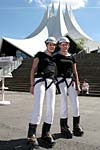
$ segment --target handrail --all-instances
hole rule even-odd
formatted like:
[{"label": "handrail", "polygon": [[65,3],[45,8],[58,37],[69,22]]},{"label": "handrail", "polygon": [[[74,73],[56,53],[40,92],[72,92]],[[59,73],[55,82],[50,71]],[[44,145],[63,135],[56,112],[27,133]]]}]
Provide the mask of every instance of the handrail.
[{"label": "handrail", "polygon": [[1,67],[0,72],[0,79],[2,82],[2,101],[0,101],[0,105],[6,105],[10,104],[10,101],[5,101],[5,91],[4,91],[6,88],[4,82],[5,84],[4,80],[5,82],[5,78],[7,78],[12,77],[12,76],[11,72],[15,69],[16,69],[21,65],[23,60],[22,57],[20,57],[12,61],[8,62],[8,64],[3,66],[2,64],[0,67]]},{"label": "handrail", "polygon": [[9,73],[10,73],[15,69],[17,69],[22,63],[22,59],[23,61],[22,57],[20,58],[20,57],[15,60],[11,62],[8,62],[8,64],[3,66],[4,65],[0,65],[1,69],[0,70],[0,77],[5,76]]},{"label": "handrail", "polygon": [[82,58],[85,56],[86,52],[85,50],[81,50],[77,55],[75,52],[74,56],[76,59],[79,58],[81,59]]}]

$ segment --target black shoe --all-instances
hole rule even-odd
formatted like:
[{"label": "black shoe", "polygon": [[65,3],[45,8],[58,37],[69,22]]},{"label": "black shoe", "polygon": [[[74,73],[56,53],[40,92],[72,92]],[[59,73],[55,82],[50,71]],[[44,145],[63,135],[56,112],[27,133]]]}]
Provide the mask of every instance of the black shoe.
[{"label": "black shoe", "polygon": [[53,135],[49,134],[46,136],[42,136],[41,138],[48,146],[49,147],[53,147],[55,145],[55,141],[52,136]]},{"label": "black shoe", "polygon": [[76,127],[73,129],[73,135],[75,136],[79,136],[79,137],[83,136],[84,132],[80,126]]},{"label": "black shoe", "polygon": [[36,136],[32,136],[31,138],[28,138],[27,145],[31,146],[30,147],[30,150],[33,150],[35,147],[35,149],[39,149],[39,144],[37,139]]},{"label": "black shoe", "polygon": [[61,130],[61,134],[65,136],[69,139],[73,138],[72,137],[72,132],[69,127],[68,129],[67,127],[65,128],[66,127],[63,128],[62,126]]}]

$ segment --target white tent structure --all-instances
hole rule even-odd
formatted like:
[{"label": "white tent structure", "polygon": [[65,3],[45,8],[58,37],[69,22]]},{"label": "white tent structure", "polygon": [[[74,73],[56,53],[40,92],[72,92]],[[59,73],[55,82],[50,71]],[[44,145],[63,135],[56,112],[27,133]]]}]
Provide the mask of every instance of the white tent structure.
[{"label": "white tent structure", "polygon": [[66,8],[64,12],[62,12],[60,4],[59,5],[58,9],[55,15],[54,4],[52,4],[52,6],[50,10],[47,8],[44,14],[44,16],[40,24],[34,32],[24,39],[13,39],[5,37],[3,37],[4,40],[13,45],[27,54],[31,56],[33,56],[39,51],[44,51],[46,47],[44,42],[47,38],[49,36],[53,36],[57,38],[58,39],[62,36],[66,36],[68,35],[71,39],[77,43],[80,39],[84,39],[84,46],[88,51],[89,52],[96,50],[100,47],[100,43],[95,41],[88,36],[80,27],[75,19],[74,15],[73,14],[71,9],[70,12],[68,6],[66,6]]}]

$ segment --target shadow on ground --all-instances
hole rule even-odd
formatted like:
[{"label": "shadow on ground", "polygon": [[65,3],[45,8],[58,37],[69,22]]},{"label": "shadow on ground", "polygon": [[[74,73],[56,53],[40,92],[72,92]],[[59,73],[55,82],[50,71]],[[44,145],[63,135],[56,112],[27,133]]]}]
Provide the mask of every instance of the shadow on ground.
[{"label": "shadow on ground", "polygon": [[[13,139],[15,140],[4,141],[0,141],[0,150],[29,150],[30,148],[29,144],[28,146],[27,143],[27,139]],[[51,148],[53,147],[49,147],[41,138],[38,138],[38,140],[40,147],[47,148],[45,149]],[[52,135],[55,140],[56,140],[60,138],[68,138],[65,136],[60,134],[60,133],[56,133]]]},{"label": "shadow on ground", "polygon": [[65,135],[67,134],[56,133],[52,135],[55,140],[60,139],[58,138],[70,139],[71,139],[69,136],[69,138]]},{"label": "shadow on ground", "polygon": [[26,139],[14,139],[16,140],[4,141],[0,141],[0,150],[26,150]]}]

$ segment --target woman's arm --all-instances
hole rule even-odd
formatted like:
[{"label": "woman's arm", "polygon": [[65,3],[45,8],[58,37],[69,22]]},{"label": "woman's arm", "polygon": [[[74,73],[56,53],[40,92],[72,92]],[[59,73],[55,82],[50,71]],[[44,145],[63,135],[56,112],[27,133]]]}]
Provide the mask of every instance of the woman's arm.
[{"label": "woman's arm", "polygon": [[38,58],[34,58],[31,70],[30,75],[30,93],[33,94],[34,94],[34,81],[35,73],[36,73],[39,60]]},{"label": "woman's arm", "polygon": [[76,84],[78,90],[78,94],[79,94],[81,90],[80,87],[80,83],[78,74],[76,64],[75,62],[73,65],[73,72],[75,76],[76,82],[77,86]]}]

